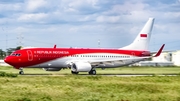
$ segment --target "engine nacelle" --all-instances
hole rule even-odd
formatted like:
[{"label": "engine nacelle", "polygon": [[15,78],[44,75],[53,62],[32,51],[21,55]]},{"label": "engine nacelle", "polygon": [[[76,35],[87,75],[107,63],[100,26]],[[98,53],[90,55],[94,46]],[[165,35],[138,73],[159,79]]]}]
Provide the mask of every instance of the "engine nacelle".
[{"label": "engine nacelle", "polygon": [[48,71],[60,71],[62,69],[60,68],[43,68],[43,70]]},{"label": "engine nacelle", "polygon": [[92,68],[90,63],[86,62],[74,62],[76,63],[72,63],[71,68],[72,71],[75,72],[89,72]]}]

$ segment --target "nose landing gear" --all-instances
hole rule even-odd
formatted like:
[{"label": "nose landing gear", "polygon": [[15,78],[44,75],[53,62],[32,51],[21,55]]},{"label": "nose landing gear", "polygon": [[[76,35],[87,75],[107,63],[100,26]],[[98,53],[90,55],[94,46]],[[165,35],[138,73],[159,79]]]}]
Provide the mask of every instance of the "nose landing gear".
[{"label": "nose landing gear", "polygon": [[24,73],[23,68],[18,69],[20,70],[19,73],[21,75],[25,74]]}]

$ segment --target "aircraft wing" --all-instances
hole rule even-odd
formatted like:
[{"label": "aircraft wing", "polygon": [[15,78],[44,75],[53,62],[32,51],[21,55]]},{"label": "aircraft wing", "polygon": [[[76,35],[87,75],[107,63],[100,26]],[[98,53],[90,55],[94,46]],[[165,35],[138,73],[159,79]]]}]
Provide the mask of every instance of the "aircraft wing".
[{"label": "aircraft wing", "polygon": [[158,57],[161,53],[165,45],[166,44],[163,44],[157,53],[153,56],[147,56],[139,57],[127,58],[121,59],[123,58],[118,58],[106,60],[94,60],[90,61],[92,60],[88,61],[91,65],[107,64],[112,64],[116,62],[116,63],[120,63],[124,64],[124,61],[130,60],[134,60],[138,62],[139,61],[143,61],[141,60],[148,59],[154,57]]},{"label": "aircraft wing", "polygon": [[[166,44],[163,44],[157,53],[153,56],[146,56],[140,57],[126,58],[121,59],[123,58],[117,58],[102,60],[86,60],[88,61],[84,60],[84,62],[87,62],[91,64],[92,65],[109,64],[113,64],[112,65],[115,63],[118,63],[125,64],[125,61],[130,60],[132,60],[133,61],[134,59],[134,63],[137,62],[147,59],[154,57],[158,57],[161,53],[165,45]],[[65,62],[69,65],[70,65],[74,62],[80,61],[78,60],[72,60],[70,61]]]},{"label": "aircraft wing", "polygon": [[120,58],[115,59],[103,60],[87,61],[92,65],[105,64],[119,63],[124,64],[125,61],[130,60],[141,60],[151,58],[149,57],[135,57],[133,58],[128,58],[124,59]]}]

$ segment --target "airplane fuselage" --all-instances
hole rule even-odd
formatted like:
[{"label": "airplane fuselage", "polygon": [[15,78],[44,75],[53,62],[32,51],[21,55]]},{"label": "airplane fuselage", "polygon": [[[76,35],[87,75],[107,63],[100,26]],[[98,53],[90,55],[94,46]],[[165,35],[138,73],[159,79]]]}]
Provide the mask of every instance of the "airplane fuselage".
[{"label": "airplane fuselage", "polygon": [[[99,63],[99,64],[95,66],[103,68],[112,67],[116,67],[134,63],[139,61],[143,59],[133,59],[133,57],[139,57],[146,56],[150,56],[150,52],[148,51],[130,50],[110,49],[91,49],[73,48],[29,48],[31,49],[27,49],[19,50],[22,52],[17,51],[14,53],[12,53],[10,58],[14,61],[8,64],[12,64],[15,68],[19,69],[21,67],[25,67],[44,68],[63,68],[67,67],[69,63],[77,61],[90,61],[88,62],[101,60],[103,61],[116,59],[117,60],[127,60],[125,61],[110,62],[108,63],[104,64]],[[15,63],[19,62],[18,63],[18,64]]]}]

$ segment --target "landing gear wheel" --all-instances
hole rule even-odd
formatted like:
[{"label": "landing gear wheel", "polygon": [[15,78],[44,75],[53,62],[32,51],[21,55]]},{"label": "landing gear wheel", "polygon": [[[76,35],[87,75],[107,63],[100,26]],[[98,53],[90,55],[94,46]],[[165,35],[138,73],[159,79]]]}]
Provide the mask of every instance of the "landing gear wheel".
[{"label": "landing gear wheel", "polygon": [[23,71],[19,71],[19,74],[22,75],[25,73]]},{"label": "landing gear wheel", "polygon": [[71,71],[72,74],[78,74],[80,72],[77,72]]},{"label": "landing gear wheel", "polygon": [[19,74],[22,75],[24,74],[23,68],[20,68]]},{"label": "landing gear wheel", "polygon": [[91,70],[90,72],[89,70],[89,75],[96,75],[96,70]]}]

